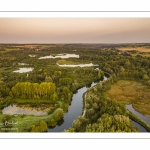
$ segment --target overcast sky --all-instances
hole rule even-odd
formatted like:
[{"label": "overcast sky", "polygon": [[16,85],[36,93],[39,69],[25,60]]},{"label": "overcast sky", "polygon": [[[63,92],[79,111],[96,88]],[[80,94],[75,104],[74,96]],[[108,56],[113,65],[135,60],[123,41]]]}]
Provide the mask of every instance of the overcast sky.
[{"label": "overcast sky", "polygon": [[0,18],[0,43],[150,43],[150,18]]}]

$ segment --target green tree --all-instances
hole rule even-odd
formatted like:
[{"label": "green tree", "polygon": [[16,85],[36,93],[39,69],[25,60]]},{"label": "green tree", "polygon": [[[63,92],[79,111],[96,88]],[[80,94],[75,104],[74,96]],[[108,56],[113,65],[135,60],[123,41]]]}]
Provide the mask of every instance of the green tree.
[{"label": "green tree", "polygon": [[52,78],[50,76],[46,76],[45,78],[45,82],[53,82]]},{"label": "green tree", "polygon": [[59,108],[55,111],[55,115],[54,119],[57,121],[61,119],[63,117],[64,113],[63,109]]},{"label": "green tree", "polygon": [[143,77],[144,80],[149,80],[149,78],[147,74],[144,74]]},{"label": "green tree", "polygon": [[41,121],[40,124],[40,132],[44,132],[47,131],[47,123],[45,121]]}]

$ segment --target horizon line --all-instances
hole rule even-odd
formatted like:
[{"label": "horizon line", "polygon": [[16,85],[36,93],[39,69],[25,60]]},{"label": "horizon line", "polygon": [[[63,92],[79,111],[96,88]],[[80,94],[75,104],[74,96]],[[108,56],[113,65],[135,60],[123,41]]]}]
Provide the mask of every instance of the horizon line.
[{"label": "horizon line", "polygon": [[3,45],[8,44],[25,44],[23,45],[28,44],[32,44],[30,45],[35,44],[40,44],[38,45],[47,44],[150,44],[150,42],[136,42],[138,43],[134,42],[130,42],[132,43],[128,42],[122,43],[123,42],[117,43],[90,43],[86,42],[88,43],[82,42],[84,43],[0,43],[1,44],[5,44]]}]

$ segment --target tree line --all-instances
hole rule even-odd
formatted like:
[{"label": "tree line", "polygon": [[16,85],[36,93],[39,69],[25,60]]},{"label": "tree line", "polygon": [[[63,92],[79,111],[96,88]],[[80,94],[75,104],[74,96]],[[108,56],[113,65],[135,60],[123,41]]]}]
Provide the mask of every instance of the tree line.
[{"label": "tree line", "polygon": [[56,90],[56,87],[54,83],[50,82],[43,82],[39,84],[38,83],[22,82],[18,82],[12,89],[13,96],[15,97],[19,97],[23,99],[46,99],[57,100],[57,94],[55,90]]}]

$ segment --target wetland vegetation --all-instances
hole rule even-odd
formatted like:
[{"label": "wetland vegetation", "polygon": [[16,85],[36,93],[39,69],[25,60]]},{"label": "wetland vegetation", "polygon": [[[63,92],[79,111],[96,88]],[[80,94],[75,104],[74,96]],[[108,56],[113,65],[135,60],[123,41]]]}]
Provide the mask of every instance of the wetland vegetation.
[{"label": "wetland vegetation", "polygon": [[[149,124],[144,122],[126,109],[126,104],[131,104],[136,111],[150,118],[150,68],[150,58],[148,58],[150,45],[148,44],[46,44],[38,44],[25,45],[13,44],[1,44],[0,47],[0,115],[0,132],[46,132],[48,128],[54,128],[63,118],[68,109],[71,104],[73,95],[79,89],[86,86],[89,87],[83,97],[83,110],[86,110],[84,115],[82,114],[75,119],[69,129],[66,129],[65,132],[138,132],[138,128],[132,124],[132,119],[145,127],[149,132]],[[104,73],[109,74],[109,78],[98,83],[92,87],[88,86],[94,81],[104,78]],[[74,65],[74,67],[64,67],[58,65]],[[26,70],[19,73],[20,66]],[[49,59],[41,59],[48,55]],[[75,65],[84,65],[84,67],[77,66]],[[89,66],[85,66],[88,64],[93,64]]]}]

